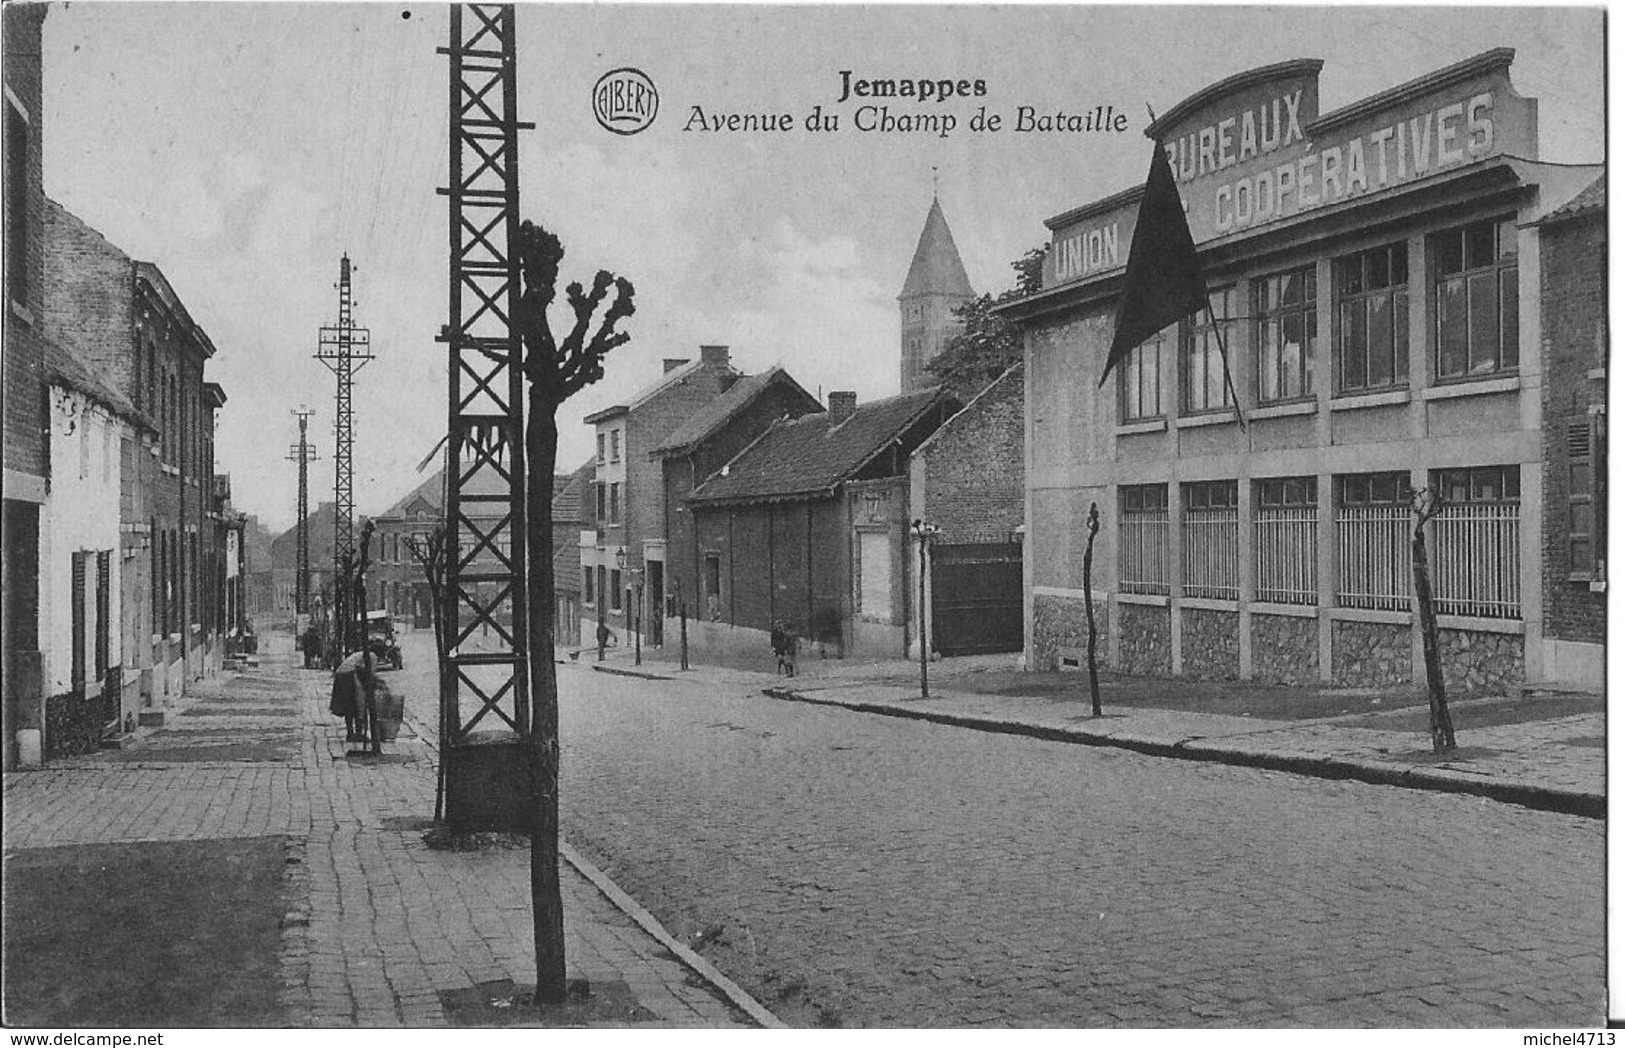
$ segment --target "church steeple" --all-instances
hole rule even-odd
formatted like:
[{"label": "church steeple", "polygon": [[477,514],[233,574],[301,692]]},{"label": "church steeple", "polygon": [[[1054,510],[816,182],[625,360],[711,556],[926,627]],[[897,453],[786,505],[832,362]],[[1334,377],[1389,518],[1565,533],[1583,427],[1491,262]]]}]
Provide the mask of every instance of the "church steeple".
[{"label": "church steeple", "polygon": [[953,312],[958,305],[975,297],[941,206],[935,193],[907,276],[899,297],[902,341],[901,391],[907,393],[933,384],[925,367],[963,327]]}]

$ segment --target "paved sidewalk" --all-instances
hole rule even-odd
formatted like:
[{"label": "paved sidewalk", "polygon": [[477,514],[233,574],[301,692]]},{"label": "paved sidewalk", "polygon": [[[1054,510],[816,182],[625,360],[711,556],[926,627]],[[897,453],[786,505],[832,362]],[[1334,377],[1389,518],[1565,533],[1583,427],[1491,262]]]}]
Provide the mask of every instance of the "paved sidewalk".
[{"label": "paved sidewalk", "polygon": [[[185,708],[123,749],[53,762],[44,770],[5,774],[5,847],[9,861],[22,850],[117,842],[282,838],[287,842],[277,1004],[288,1026],[426,1027],[524,1023],[511,997],[534,981],[528,847],[469,851],[430,850],[423,838],[434,804],[434,754],[408,723],[382,760],[346,757],[342,722],[326,713],[326,673],[296,669],[292,655],[270,654],[259,669],[196,687]],[[588,979],[594,1000],[578,1006],[579,1025],[716,1028],[777,1025],[773,1016],[659,928],[648,914],[565,844],[561,874],[570,979]]]},{"label": "paved sidewalk", "polygon": [[[1450,701],[1457,724],[1458,751],[1444,759],[1433,754],[1426,726],[1427,706],[1371,707],[1356,713],[1315,719],[1277,720],[1104,703],[1102,718],[1093,717],[1089,702],[1048,694],[983,694],[954,687],[955,678],[1009,664],[1009,655],[932,664],[930,699],[921,699],[915,669],[907,662],[809,662],[794,681],[766,672],[699,665],[684,673],[667,661],[632,667],[630,656],[612,651],[604,663],[591,663],[602,672],[703,679],[731,685],[756,684],[767,696],[991,731],[1131,749],[1148,754],[1259,767],[1315,776],[1478,795],[1536,808],[1599,818],[1605,814],[1605,730],[1600,698],[1587,711],[1547,717],[1540,712],[1543,695],[1524,697],[1517,718],[1494,717],[1515,700],[1503,696]],[[1474,711],[1484,713],[1485,727],[1461,727]],[[1168,681],[1169,689],[1201,689],[1201,682]],[[1552,702],[1554,713],[1573,708]]]}]

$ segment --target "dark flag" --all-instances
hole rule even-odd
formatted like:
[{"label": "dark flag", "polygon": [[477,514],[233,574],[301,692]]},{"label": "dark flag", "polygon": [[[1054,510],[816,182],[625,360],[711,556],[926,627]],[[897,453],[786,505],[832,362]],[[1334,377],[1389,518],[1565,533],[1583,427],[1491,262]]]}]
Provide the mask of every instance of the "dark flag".
[{"label": "dark flag", "polygon": [[1207,307],[1207,288],[1169,164],[1161,142],[1156,143],[1130,249],[1113,339],[1099,385],[1103,386],[1111,371],[1135,347],[1170,324]]}]

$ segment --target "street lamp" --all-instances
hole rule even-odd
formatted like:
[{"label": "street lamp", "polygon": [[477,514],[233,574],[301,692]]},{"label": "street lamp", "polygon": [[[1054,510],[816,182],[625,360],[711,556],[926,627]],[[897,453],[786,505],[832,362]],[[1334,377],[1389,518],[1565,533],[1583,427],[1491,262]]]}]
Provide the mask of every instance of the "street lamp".
[{"label": "street lamp", "polygon": [[641,666],[641,615],[644,590],[644,568],[633,568],[628,574],[635,584],[636,596],[636,602],[633,606],[633,625],[635,649],[635,656],[634,665]]},{"label": "street lamp", "polygon": [[926,634],[926,581],[928,545],[940,534],[941,528],[917,518],[913,521],[911,529],[919,547],[919,562],[918,641],[919,645],[921,698],[929,698],[927,671],[928,653],[928,642]]}]

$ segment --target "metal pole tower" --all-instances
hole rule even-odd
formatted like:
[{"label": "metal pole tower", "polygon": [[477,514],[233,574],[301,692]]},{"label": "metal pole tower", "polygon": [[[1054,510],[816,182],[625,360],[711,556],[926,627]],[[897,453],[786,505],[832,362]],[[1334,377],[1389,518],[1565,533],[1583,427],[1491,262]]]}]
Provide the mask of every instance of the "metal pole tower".
[{"label": "metal pole tower", "polygon": [[[449,180],[443,192],[449,199],[449,322],[441,336],[450,351],[445,510],[447,551],[443,642],[445,727],[454,751],[481,727],[526,736],[531,729],[526,590],[525,482],[521,340],[514,318],[522,288],[518,257],[511,247],[519,228],[517,131],[533,126],[516,120],[514,9],[512,5],[452,5],[450,46],[439,50],[450,58]],[[477,774],[454,753],[448,765],[448,818],[457,823],[458,777]]]},{"label": "metal pole tower", "polygon": [[308,464],[317,460],[316,450],[308,441],[308,420],[314,413],[312,409],[302,406],[289,412],[298,419],[299,442],[291,446],[287,459],[298,464],[297,510],[295,608],[296,616],[308,615],[310,580],[308,519]]},{"label": "metal pole tower", "polygon": [[336,375],[335,422],[335,501],[334,588],[335,608],[341,612],[333,621],[340,623],[338,639],[345,652],[350,650],[347,625],[353,616],[350,600],[355,557],[353,530],[353,428],[352,385],[354,373],[375,357],[370,348],[370,331],[354,326],[352,314],[351,263],[346,253],[340,262],[339,308],[337,324],[320,328],[317,357]]}]

